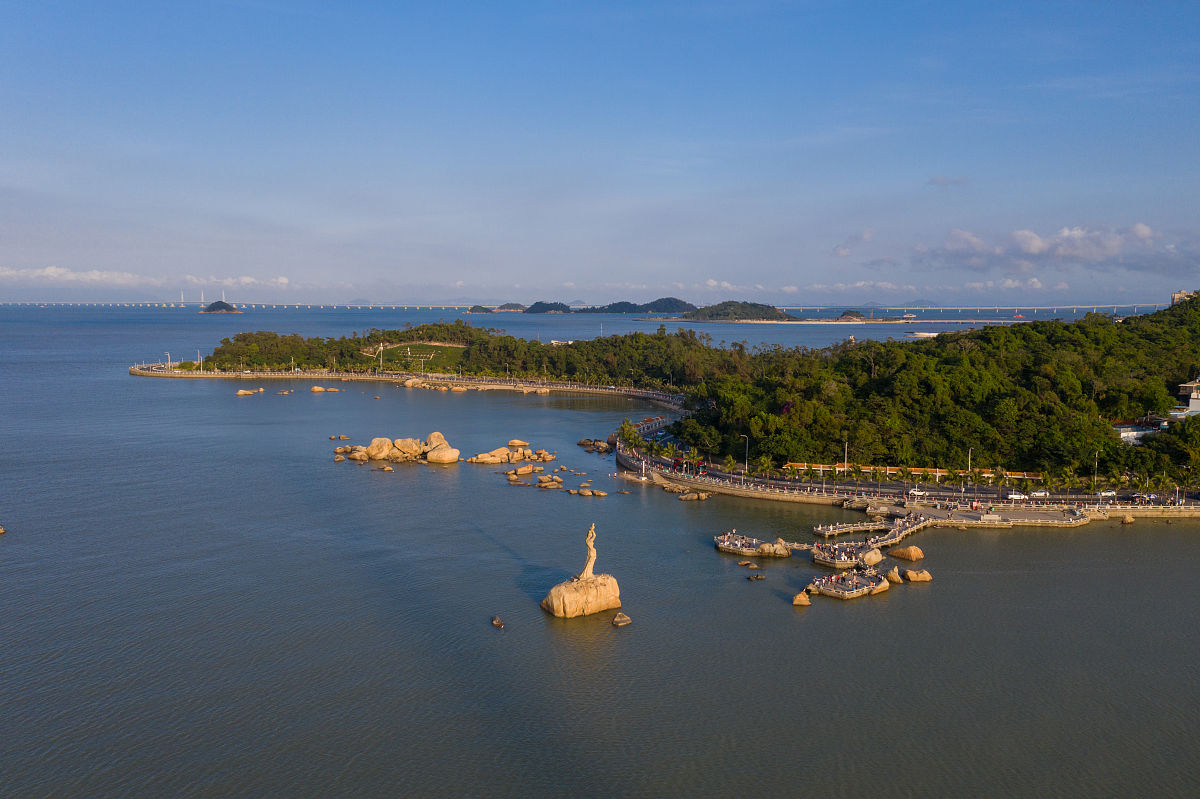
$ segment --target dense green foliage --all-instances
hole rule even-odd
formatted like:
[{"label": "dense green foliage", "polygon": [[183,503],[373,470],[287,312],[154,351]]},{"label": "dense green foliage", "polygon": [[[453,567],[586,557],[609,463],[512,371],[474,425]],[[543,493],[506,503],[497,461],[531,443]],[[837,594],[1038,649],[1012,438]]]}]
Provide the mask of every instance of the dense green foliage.
[{"label": "dense green foliage", "polygon": [[970,449],[973,467],[1046,471],[1061,480],[1085,485],[1095,471],[1110,482],[1157,477],[1195,483],[1200,470],[1200,417],[1172,424],[1169,431],[1146,439],[1142,446],[1123,445],[1111,427],[1112,420],[1167,413],[1174,404],[1177,385],[1200,374],[1200,300],[1194,300],[1118,323],[1098,314],[1073,323],[1046,321],[943,334],[934,339],[912,342],[864,341],[815,350],[734,344],[727,349],[710,346],[710,337],[687,330],[614,336],[559,346],[524,340],[457,322],[336,339],[311,339],[267,333],[244,333],[223,341],[205,365],[214,368],[286,367],[294,357],[297,367],[371,368],[380,343],[431,342],[461,345],[458,365],[464,373],[539,377],[654,388],[682,387],[697,411],[676,427],[679,440],[708,458],[743,457],[745,435],[755,462],[778,466],[788,461],[829,462],[840,460],[846,445],[852,462],[868,465],[931,466],[965,470]]},{"label": "dense green foliage", "polygon": [[492,309],[479,305],[473,305],[468,309],[467,313],[474,314],[482,314],[493,313]]},{"label": "dense green foliage", "polygon": [[497,311],[523,311],[527,308],[523,304],[515,302],[509,302],[498,306]]},{"label": "dense green foliage", "polygon": [[773,306],[758,303],[731,301],[727,301],[687,312],[681,315],[683,319],[699,321],[777,320],[783,321],[796,318]]}]

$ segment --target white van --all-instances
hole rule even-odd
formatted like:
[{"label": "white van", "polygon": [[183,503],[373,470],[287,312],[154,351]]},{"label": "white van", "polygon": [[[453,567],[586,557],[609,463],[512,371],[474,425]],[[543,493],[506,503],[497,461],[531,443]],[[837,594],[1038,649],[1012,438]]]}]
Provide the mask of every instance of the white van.
[{"label": "white van", "polygon": [[1029,498],[1026,494],[1018,492],[1011,492],[1007,494],[1007,499],[1011,501],[1018,500],[1028,500]]}]

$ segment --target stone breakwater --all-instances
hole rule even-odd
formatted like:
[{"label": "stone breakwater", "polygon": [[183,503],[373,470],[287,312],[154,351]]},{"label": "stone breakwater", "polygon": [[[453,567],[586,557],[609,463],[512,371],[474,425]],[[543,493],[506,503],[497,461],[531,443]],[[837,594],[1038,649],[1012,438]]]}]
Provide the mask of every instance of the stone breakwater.
[{"label": "stone breakwater", "polygon": [[130,365],[128,372],[131,376],[187,379],[267,380],[325,380],[385,382],[400,386],[456,393],[472,390],[482,391],[493,390],[515,391],[525,394],[569,393],[631,397],[648,401],[676,410],[681,409],[684,399],[682,395],[649,389],[561,381],[518,379],[483,376],[472,376],[437,373],[419,373],[396,371],[369,372],[355,372],[328,370],[287,371],[283,370],[220,372],[178,369],[172,364],[156,363]]}]

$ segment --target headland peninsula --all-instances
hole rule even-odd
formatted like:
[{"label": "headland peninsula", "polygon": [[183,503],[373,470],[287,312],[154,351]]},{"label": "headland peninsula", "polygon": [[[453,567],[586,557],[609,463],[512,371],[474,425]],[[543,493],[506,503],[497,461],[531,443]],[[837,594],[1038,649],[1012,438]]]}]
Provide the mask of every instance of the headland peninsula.
[{"label": "headland peninsula", "polygon": [[[204,368],[215,376],[272,371],[301,376],[293,370],[338,370],[350,373],[435,372],[476,379],[535,380],[609,389],[627,388],[682,396],[689,413],[671,427],[678,448],[706,463],[740,461],[761,473],[779,472],[792,463],[840,461],[911,468],[1037,472],[1051,485],[1167,490],[1195,485],[1200,470],[1200,421],[1174,395],[1195,389],[1192,381],[1200,371],[1200,300],[1192,299],[1155,312],[1117,321],[1097,313],[1076,322],[1041,321],[947,333],[926,340],[845,342],[821,349],[712,344],[711,336],[686,329],[629,334],[551,345],[457,322],[424,325],[404,330],[374,330],[341,338],[306,338],[262,331],[225,338],[205,360]],[[1122,438],[1123,427],[1137,422],[1145,432],[1133,446]],[[196,371],[201,365],[182,361],[179,371]]]}]

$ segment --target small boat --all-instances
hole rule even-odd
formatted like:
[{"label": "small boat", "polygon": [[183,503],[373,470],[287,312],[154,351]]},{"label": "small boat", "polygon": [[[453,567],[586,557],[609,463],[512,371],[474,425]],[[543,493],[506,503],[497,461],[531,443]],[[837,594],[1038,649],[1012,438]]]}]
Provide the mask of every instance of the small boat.
[{"label": "small boat", "polygon": [[1012,317],[1014,319],[1023,319],[1027,318],[1025,316],[1020,314],[1017,314]]}]

